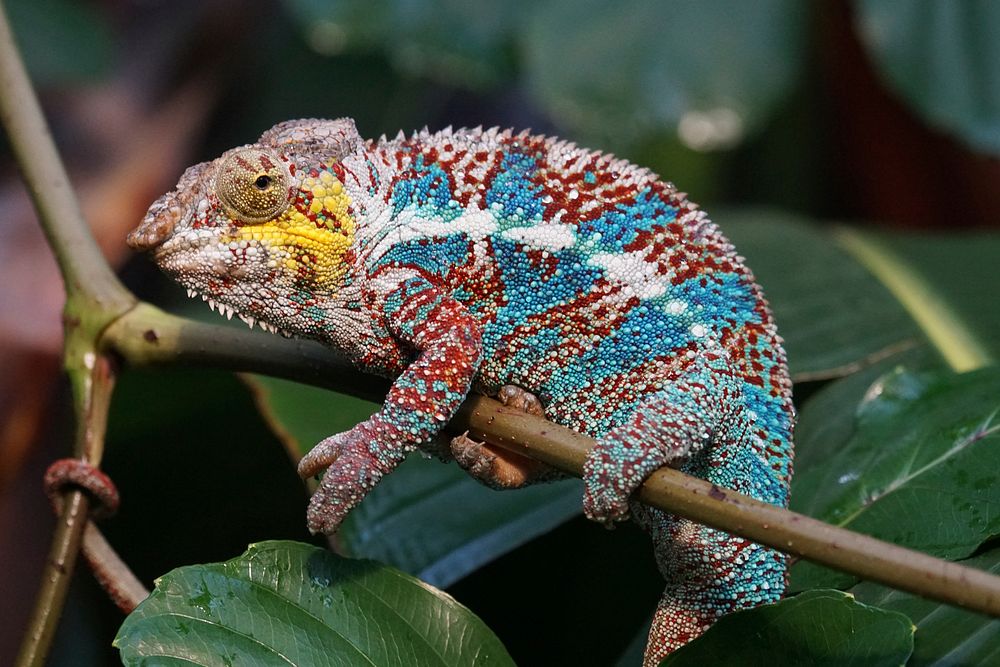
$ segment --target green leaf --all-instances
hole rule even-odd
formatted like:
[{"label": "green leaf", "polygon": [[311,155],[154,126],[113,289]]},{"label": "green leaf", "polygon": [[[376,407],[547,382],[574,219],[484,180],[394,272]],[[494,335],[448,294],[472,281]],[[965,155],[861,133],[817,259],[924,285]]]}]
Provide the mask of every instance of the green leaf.
[{"label": "green leaf", "polygon": [[879,237],[883,245],[891,245],[892,251],[911,267],[916,267],[924,281],[933,286],[941,301],[946,302],[954,318],[959,318],[976,342],[996,359],[1000,355],[1000,310],[997,306],[996,296],[1000,291],[1000,272],[996,271],[997,259],[1000,255],[1000,235],[993,233],[965,233],[957,235],[907,233],[891,235],[883,234]]},{"label": "green leaf", "polygon": [[[338,534],[339,545],[350,555],[381,560],[439,586],[448,586],[475,569],[581,513],[582,487],[572,480],[503,492],[484,487],[455,465],[413,455],[383,480],[348,517]],[[273,429],[280,435],[294,457],[299,457],[322,438],[349,428],[366,417],[378,406],[334,393],[281,380],[258,377],[251,382],[259,388],[258,401]]]},{"label": "green leaf", "polygon": [[844,448],[856,430],[858,409],[872,385],[881,377],[897,368],[906,368],[913,371],[947,370],[945,364],[936,356],[927,344],[911,348],[881,360],[825,385],[808,398],[799,412],[795,430],[795,475],[801,475],[815,468],[820,468]]},{"label": "green leaf", "polygon": [[628,0],[612,3],[595,0],[555,0],[534,5],[529,14],[522,41],[529,88],[555,118],[568,123],[575,131],[602,144],[609,136],[637,138],[653,130],[678,130],[682,140],[696,148],[726,148],[738,144],[746,134],[757,130],[793,89],[803,66],[808,9],[806,4],[790,0],[739,3],[711,1],[693,2],[661,2],[657,0]]},{"label": "green leaf", "polygon": [[[981,371],[963,374],[914,374],[900,369],[885,376],[870,387],[858,411],[855,434],[836,453],[793,478],[792,509],[897,544],[949,559],[967,556],[986,540],[1000,533],[1000,479],[997,456],[1000,428],[996,420],[1000,404],[1000,368],[990,367]],[[837,573],[832,580],[825,570],[805,562],[793,567],[794,586],[849,585],[854,579]]]},{"label": "green leaf", "polygon": [[667,657],[659,664],[671,667],[717,665],[824,665],[876,667],[881,665],[896,667],[905,663],[913,648],[913,628],[908,618],[902,614],[859,603],[850,595],[838,591],[815,590],[772,604],[725,616],[704,634]]},{"label": "green leaf", "polygon": [[891,0],[862,0],[854,5],[859,34],[877,68],[891,88],[930,124],[954,134],[975,149],[1000,155],[1000,43],[997,32],[1000,27],[1000,4],[989,0],[967,0],[963,2],[940,2],[936,0],[911,0],[902,4]]},{"label": "green leaf", "polygon": [[114,641],[125,665],[173,664],[228,665],[294,665],[313,666],[354,664],[405,665],[514,665],[501,642],[475,615],[446,594],[400,572],[374,562],[343,559],[321,549],[296,542],[267,542],[251,545],[244,555],[226,562],[178,568],[158,579],[155,591],[127,617]]},{"label": "green leaf", "polygon": [[[1000,620],[919,597],[869,582],[864,582],[851,589],[859,601],[902,613],[909,617],[917,627],[913,655],[908,663],[909,667],[928,665],[987,665],[1000,664]],[[994,549],[979,556],[960,562],[964,565],[1000,575],[1000,549]]]}]

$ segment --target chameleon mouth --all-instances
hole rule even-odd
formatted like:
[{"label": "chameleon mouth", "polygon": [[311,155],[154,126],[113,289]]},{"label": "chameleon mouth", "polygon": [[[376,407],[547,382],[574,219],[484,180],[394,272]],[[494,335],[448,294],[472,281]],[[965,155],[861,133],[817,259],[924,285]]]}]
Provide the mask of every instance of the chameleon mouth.
[{"label": "chameleon mouth", "polygon": [[209,307],[213,312],[218,310],[219,314],[224,315],[231,321],[234,315],[246,323],[251,330],[256,325],[266,332],[280,335],[286,338],[292,338],[293,334],[270,323],[236,311],[232,306],[215,300],[205,294],[201,294],[191,288],[187,288],[187,295],[191,298],[196,298],[200,296],[203,301],[207,303]]}]

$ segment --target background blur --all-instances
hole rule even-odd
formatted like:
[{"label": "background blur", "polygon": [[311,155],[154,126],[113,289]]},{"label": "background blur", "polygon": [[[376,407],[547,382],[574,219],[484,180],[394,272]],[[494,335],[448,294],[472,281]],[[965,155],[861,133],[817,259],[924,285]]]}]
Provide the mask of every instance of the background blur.
[{"label": "background blur", "polygon": [[[59,144],[101,245],[138,295],[165,303],[177,297],[145,260],[132,258],[123,239],[155,197],[173,186],[184,167],[256,138],[275,122],[291,118],[353,116],[363,136],[453,125],[528,127],[609,151],[656,170],[709,210],[768,206],[819,220],[937,231],[997,228],[1000,208],[1000,2],[911,0],[606,1],[588,0],[375,0],[248,2],[229,0],[11,0],[5,3]],[[128,375],[116,402],[107,465],[133,512],[109,526],[109,534],[146,581],[180,564],[232,557],[253,539],[307,538],[302,527],[303,491],[285,454],[254,412],[249,392],[225,373],[178,372]],[[30,608],[53,522],[40,490],[41,473],[51,460],[66,453],[70,437],[65,384],[59,372],[61,283],[5,144],[0,138],[0,598],[6,605],[0,637],[0,665],[12,659]],[[107,643],[121,619],[85,575],[77,577],[53,664],[101,664],[116,660]],[[628,638],[657,596],[657,574],[645,560],[628,573],[649,595],[591,633],[586,624],[599,613],[584,602],[562,631],[594,636],[580,654],[600,663],[618,654],[620,646],[603,649],[604,630]],[[536,566],[546,558],[544,541],[536,541],[458,584],[473,608],[478,580],[513,574],[528,587],[553,585]],[[560,539],[614,563],[623,538],[645,552],[644,537],[621,529],[614,545],[581,521],[558,528]],[[560,607],[517,608],[518,623],[484,616],[517,658],[518,644],[546,643],[541,637],[514,637],[504,626],[549,628]],[[240,450],[200,448],[203,439],[240,442]],[[134,442],[149,423],[167,424],[152,441]],[[184,418],[171,425],[173,395],[185,400]],[[589,584],[582,575],[563,584],[568,595]],[[191,526],[177,526],[184,514],[200,516]]]}]

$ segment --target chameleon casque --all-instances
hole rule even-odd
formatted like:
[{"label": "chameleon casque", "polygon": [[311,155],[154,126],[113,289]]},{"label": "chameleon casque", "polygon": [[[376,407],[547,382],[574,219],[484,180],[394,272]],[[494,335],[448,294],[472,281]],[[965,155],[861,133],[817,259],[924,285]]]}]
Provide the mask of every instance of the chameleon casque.
[{"label": "chameleon casque", "polygon": [[[344,354],[362,369],[396,378],[382,409],[357,427],[321,441],[299,464],[304,478],[327,470],[307,510],[310,530],[332,534],[349,511],[414,448],[429,447],[470,390],[492,395],[598,439],[585,465],[584,513],[607,525],[632,517],[652,535],[658,566],[667,582],[651,631],[645,659],[648,665],[697,636],[723,614],[778,599],[785,586],[785,557],[771,549],[634,502],[628,498],[651,472],[665,464],[776,505],[787,505],[794,413],[784,352],[763,294],[735,250],[709,218],[670,183],[623,160],[545,136],[477,128],[363,141],[351,119],[286,121],[269,130],[258,141],[186,170],[175,191],[158,199],[128,241],[133,248],[150,250],[163,271],[225,312],[267,329],[321,341]],[[452,455],[468,471],[493,487],[510,488],[554,476],[552,470],[459,436],[451,444]]]}]

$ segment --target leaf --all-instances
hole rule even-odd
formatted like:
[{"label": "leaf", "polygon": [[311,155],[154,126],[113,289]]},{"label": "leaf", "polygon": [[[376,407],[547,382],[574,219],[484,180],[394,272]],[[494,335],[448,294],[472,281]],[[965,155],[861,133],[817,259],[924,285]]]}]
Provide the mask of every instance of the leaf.
[{"label": "leaf", "polygon": [[898,666],[904,664],[913,649],[913,626],[903,614],[859,603],[851,595],[831,590],[814,590],[776,603],[724,616],[705,633],[666,658],[659,664],[672,667],[715,665],[816,665]]},{"label": "leaf", "polygon": [[[1000,405],[1000,369],[992,367],[965,374],[913,374],[899,368],[872,385],[858,410],[855,433],[845,445],[822,463],[797,475],[792,482],[792,508],[808,515],[900,545],[950,559],[967,556],[986,540],[1000,533],[1000,479],[997,450],[1000,434],[997,416]],[[854,578],[836,574],[833,579],[819,567],[802,562],[793,569],[795,587],[849,585]]]},{"label": "leaf", "polygon": [[[385,478],[346,519],[338,535],[339,543],[348,555],[378,559],[440,586],[448,586],[475,569],[581,513],[582,489],[578,481],[566,481],[503,492],[484,487],[455,465],[425,459],[416,454]],[[251,382],[259,388],[258,403],[263,406],[266,418],[296,459],[322,438],[347,429],[373,412],[374,404],[282,380],[257,377]]]},{"label": "leaf", "polygon": [[862,0],[854,5],[859,34],[875,65],[890,87],[930,124],[956,135],[974,149],[1000,155],[1000,43],[997,38],[1000,27],[1000,5],[990,0],[970,0],[950,3],[933,0],[913,0],[903,3],[886,0]]},{"label": "leaf", "polygon": [[738,144],[746,134],[756,131],[793,89],[803,66],[808,10],[804,4],[790,0],[772,0],[752,3],[627,1],[610,3],[594,0],[556,0],[535,4],[528,14],[522,38],[524,63],[530,91],[554,117],[568,123],[575,131],[602,142],[611,135],[628,135],[633,141],[646,132],[677,128],[683,141],[697,148],[724,148]]},{"label": "leaf", "polygon": [[1000,310],[997,306],[996,296],[1000,291],[1000,272],[996,271],[997,259],[1000,255],[1000,236],[995,233],[965,233],[958,235],[908,233],[891,235],[883,234],[878,237],[884,245],[891,245],[892,251],[912,267],[918,268],[923,279],[934,288],[956,317],[960,318],[972,336],[995,358],[1000,355]]},{"label": "leaf", "polygon": [[858,407],[864,399],[871,386],[881,377],[897,368],[905,368],[913,372],[934,370],[945,371],[945,366],[928,345],[921,345],[879,361],[825,385],[808,398],[799,412],[795,430],[795,475],[802,475],[811,470],[823,466],[843,449],[855,433]]},{"label": "leaf", "polygon": [[[1000,663],[1000,620],[868,582],[864,582],[851,589],[859,601],[907,615],[916,626],[913,656],[907,664],[911,667],[926,665],[987,665]],[[1000,549],[993,549],[987,553],[962,561],[963,565],[1000,575]]]},{"label": "leaf", "polygon": [[307,544],[275,541],[252,544],[242,556],[222,563],[181,567],[157,579],[155,591],[127,617],[114,641],[125,665],[167,664],[173,661],[206,665],[256,664],[313,666],[355,664],[405,665],[514,665],[497,637],[474,615],[448,595],[398,571],[373,562],[344,559]]}]

